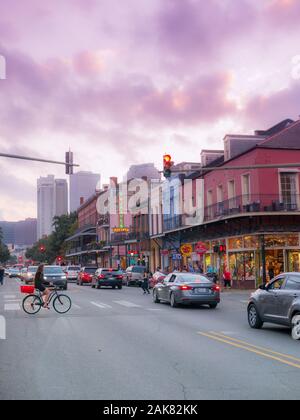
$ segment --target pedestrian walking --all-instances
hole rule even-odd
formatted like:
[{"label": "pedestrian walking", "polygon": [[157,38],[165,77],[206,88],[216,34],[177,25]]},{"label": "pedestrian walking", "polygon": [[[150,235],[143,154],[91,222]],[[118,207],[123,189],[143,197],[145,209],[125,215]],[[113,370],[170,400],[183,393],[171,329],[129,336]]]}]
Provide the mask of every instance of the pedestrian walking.
[{"label": "pedestrian walking", "polygon": [[5,272],[5,270],[3,266],[0,266],[0,285],[3,285],[4,276]]},{"label": "pedestrian walking", "polygon": [[145,271],[144,274],[143,280],[142,284],[143,294],[148,294],[146,293],[150,294],[149,287],[149,272]]},{"label": "pedestrian walking", "polygon": [[231,274],[230,272],[226,267],[223,274],[224,283],[224,287],[226,288],[229,288],[230,290],[231,286]]}]

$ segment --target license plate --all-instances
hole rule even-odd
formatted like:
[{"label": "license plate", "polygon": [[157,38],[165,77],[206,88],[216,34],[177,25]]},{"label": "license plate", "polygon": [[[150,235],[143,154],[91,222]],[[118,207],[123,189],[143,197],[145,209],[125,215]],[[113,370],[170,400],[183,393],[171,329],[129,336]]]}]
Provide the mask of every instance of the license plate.
[{"label": "license plate", "polygon": [[209,289],[205,288],[197,288],[199,289],[194,289],[194,294],[199,295],[205,294],[209,293]]}]

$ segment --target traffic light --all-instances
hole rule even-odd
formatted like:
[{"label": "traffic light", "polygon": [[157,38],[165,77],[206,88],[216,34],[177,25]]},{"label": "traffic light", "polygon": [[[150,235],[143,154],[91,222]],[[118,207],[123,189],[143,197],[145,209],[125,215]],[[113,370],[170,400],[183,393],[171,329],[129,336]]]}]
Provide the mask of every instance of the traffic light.
[{"label": "traffic light", "polygon": [[45,252],[46,249],[44,245],[40,245],[39,250],[41,252]]},{"label": "traffic light", "polygon": [[173,165],[172,159],[171,155],[167,154],[166,153],[163,157],[163,171],[165,178],[169,178],[171,175],[171,168]]},{"label": "traffic light", "polygon": [[60,255],[59,257],[58,255],[57,260],[59,263],[62,262],[62,258],[63,259]]},{"label": "traffic light", "polygon": [[69,151],[70,152],[66,152],[65,159],[66,166],[65,169],[65,173],[69,175],[72,175],[73,173],[73,152]]},{"label": "traffic light", "polygon": [[226,253],[226,245],[215,245],[213,248],[214,253],[216,253],[221,254]]}]

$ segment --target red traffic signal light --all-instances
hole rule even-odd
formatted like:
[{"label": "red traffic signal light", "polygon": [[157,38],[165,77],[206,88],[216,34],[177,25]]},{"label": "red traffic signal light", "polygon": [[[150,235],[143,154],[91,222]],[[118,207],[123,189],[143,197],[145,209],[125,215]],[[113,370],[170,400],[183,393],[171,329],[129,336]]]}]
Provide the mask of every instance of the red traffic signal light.
[{"label": "red traffic signal light", "polygon": [[62,261],[62,257],[60,256],[58,256],[57,259],[58,262],[61,262]]},{"label": "red traffic signal light", "polygon": [[163,157],[163,162],[164,176],[167,178],[171,176],[171,168],[173,165],[172,159],[171,155],[167,154],[166,153]]},{"label": "red traffic signal light", "polygon": [[222,253],[226,253],[226,245],[220,245],[219,248],[219,252]]},{"label": "red traffic signal light", "polygon": [[43,245],[42,244],[39,248],[40,253],[41,252],[45,252],[45,246]]}]

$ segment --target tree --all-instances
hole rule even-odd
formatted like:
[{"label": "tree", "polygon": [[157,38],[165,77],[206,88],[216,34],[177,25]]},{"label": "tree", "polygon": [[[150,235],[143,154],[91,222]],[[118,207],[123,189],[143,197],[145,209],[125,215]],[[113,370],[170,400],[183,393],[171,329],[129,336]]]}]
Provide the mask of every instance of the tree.
[{"label": "tree", "polygon": [[53,263],[58,256],[65,256],[65,245],[64,243],[67,238],[73,234],[77,227],[77,213],[75,212],[69,215],[55,216],[53,220],[53,224],[54,230],[52,234],[38,241],[32,248],[28,249],[26,254],[26,258],[31,259],[35,261],[42,262]]},{"label": "tree", "polygon": [[0,229],[0,263],[5,263],[10,260],[10,253],[8,247],[4,244],[3,239],[3,233],[1,227]]}]

